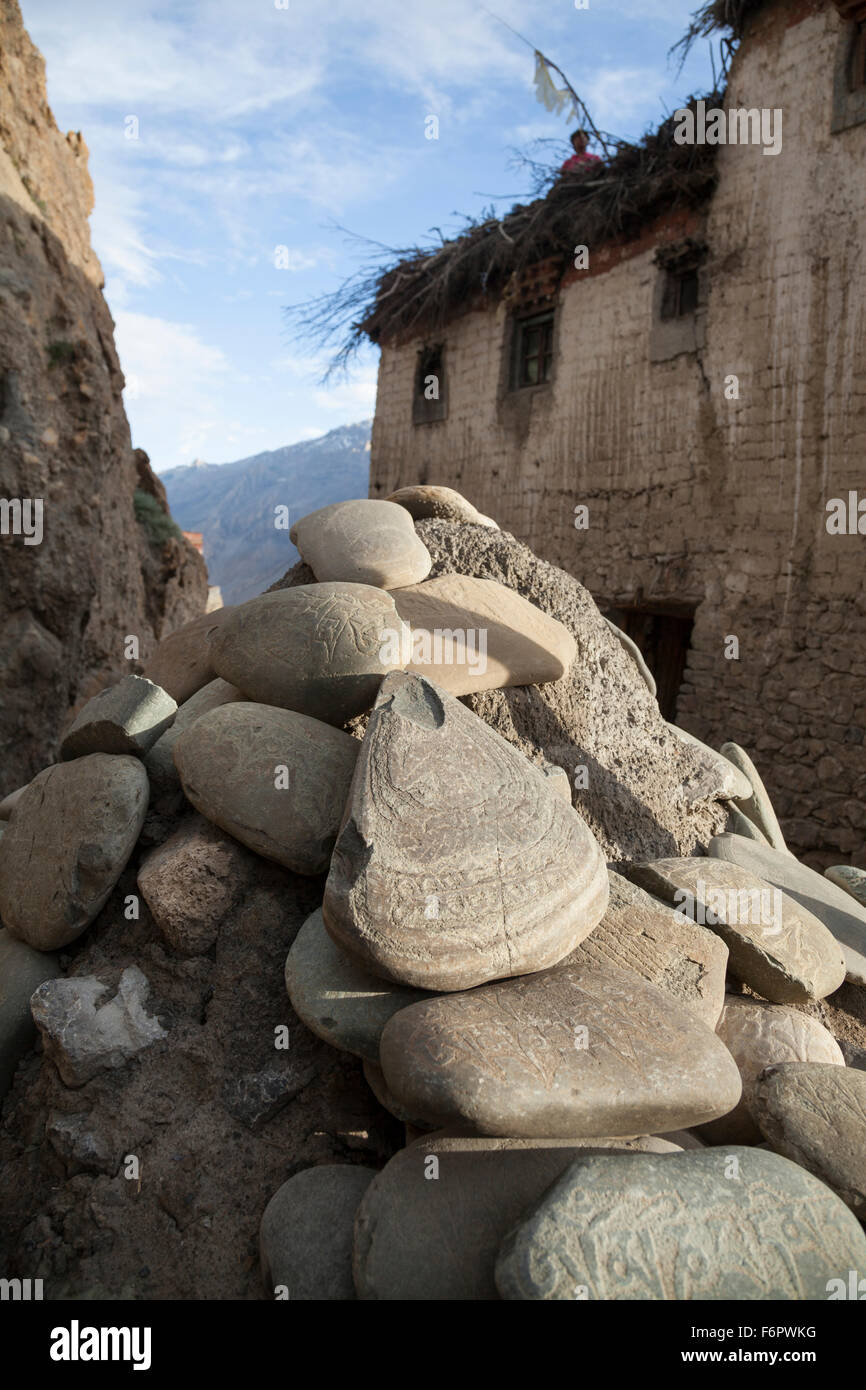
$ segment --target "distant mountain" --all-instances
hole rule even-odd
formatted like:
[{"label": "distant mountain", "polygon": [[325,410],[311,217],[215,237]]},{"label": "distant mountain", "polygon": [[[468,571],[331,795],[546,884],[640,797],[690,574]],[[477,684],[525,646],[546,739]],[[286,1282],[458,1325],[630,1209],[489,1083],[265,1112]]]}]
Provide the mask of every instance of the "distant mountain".
[{"label": "distant mountain", "polygon": [[320,438],[269,451],[228,464],[210,464],[199,460],[161,474],[173,517],[182,530],[200,531],[211,584],[220,585],[225,604],[239,603],[262,592],[299,558],[286,529],[275,529],[276,506],[288,506],[291,525],[307,513],[332,502],[368,496],[371,419],[334,429]]}]

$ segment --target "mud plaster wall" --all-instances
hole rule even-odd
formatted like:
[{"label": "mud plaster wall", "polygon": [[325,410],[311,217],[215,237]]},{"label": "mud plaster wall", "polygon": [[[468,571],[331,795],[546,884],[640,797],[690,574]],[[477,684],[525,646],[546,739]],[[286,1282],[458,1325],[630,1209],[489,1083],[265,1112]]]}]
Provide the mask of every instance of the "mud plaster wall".
[{"label": "mud plaster wall", "polygon": [[[420,480],[454,486],[545,558],[576,574],[602,603],[683,602],[696,606],[692,641],[676,721],[714,746],[733,738],[752,752],[777,807],[790,846],[818,865],[848,860],[866,866],[866,595],[863,588],[866,535],[828,535],[826,501],[857,489],[866,498],[866,124],[831,135],[834,67],[843,24],[833,8],[769,6],[742,45],[733,66],[726,103],[783,109],[783,152],[767,157],[757,145],[719,149],[719,186],[706,213],[706,346],[659,363],[650,360],[653,297],[658,273],[651,244],[683,235],[682,225],[659,225],[627,254],[591,248],[593,272],[563,284],[557,308],[555,375],[551,386],[508,394],[504,368],[511,324],[503,305],[458,317],[445,331],[448,420],[413,427],[411,402],[417,343],[382,349],[371,459],[371,496]],[[574,507],[590,506],[589,530],[574,529]],[[739,661],[724,658],[726,635],[739,638]],[[724,398],[727,375],[739,377],[739,400]]]}]

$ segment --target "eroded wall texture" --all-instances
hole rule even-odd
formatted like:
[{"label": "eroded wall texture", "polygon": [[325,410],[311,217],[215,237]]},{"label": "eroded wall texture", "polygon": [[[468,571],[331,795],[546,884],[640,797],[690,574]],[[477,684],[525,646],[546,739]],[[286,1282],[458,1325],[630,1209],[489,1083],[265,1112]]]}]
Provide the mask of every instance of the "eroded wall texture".
[{"label": "eroded wall texture", "polygon": [[69,712],[111,678],[142,668],[124,657],[124,637],[137,636],[142,659],[161,636],[205,609],[206,569],[198,554],[183,540],[155,541],[136,519],[132,494],[140,489],[166,511],[165,493],[141,450],[133,451],[121,395],[123,380],[113,342],[113,323],[102,293],[103,274],[90,243],[88,217],[94,200],[85,145],[79,134],[61,135],[47,103],[43,60],[25,32],[16,0],[0,0],[0,497],[4,502],[0,540],[0,794],[19,786],[53,758],[58,733]]},{"label": "eroded wall texture", "polygon": [[[443,334],[449,412],[445,421],[412,425],[413,378],[420,342],[383,348],[371,456],[371,496],[417,481],[454,486],[540,554],[579,577],[605,608],[657,607],[694,616],[676,722],[713,745],[732,739],[751,751],[772,795],[790,846],[816,865],[849,861],[866,866],[866,596],[863,585],[866,534],[828,534],[826,503],[855,491],[866,501],[866,123],[833,132],[835,70],[845,25],[832,4],[767,5],[740,46],[730,77],[725,106],[783,109],[782,152],[772,157],[755,144],[720,147],[718,189],[703,213],[662,220],[628,248],[590,248],[590,272],[566,276],[557,298],[555,376],[550,386],[509,392],[507,368],[511,307],[500,303],[454,318]],[[689,235],[706,242],[696,349],[659,360],[657,246]],[[589,527],[575,530],[575,506],[589,506]]]}]

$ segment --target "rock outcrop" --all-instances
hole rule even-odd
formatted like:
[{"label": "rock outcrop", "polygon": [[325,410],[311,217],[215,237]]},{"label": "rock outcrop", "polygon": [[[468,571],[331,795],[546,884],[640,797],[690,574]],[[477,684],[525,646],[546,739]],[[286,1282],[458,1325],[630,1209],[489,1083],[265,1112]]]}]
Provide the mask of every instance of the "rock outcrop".
[{"label": "rock outcrop", "polygon": [[90,243],[88,218],[94,199],[82,135],[61,135],[47,103],[43,60],[24,30],[17,0],[0,0],[0,577],[0,792],[8,792],[34,775],[56,752],[56,740],[70,714],[108,681],[141,668],[125,657],[124,638],[136,636],[143,660],[160,637],[204,609],[207,582],[204,562],[172,527],[163,488],[141,450],[133,450],[121,395],[124,383],[114,346],[112,320],[102,292],[103,273]]}]

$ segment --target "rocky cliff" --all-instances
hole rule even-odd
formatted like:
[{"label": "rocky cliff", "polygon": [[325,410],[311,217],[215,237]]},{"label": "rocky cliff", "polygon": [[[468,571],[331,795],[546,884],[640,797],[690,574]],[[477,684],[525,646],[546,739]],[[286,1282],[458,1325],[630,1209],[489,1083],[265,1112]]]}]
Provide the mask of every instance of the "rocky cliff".
[{"label": "rocky cliff", "polygon": [[124,381],[114,347],[113,322],[102,293],[103,273],[90,243],[88,219],[94,200],[82,135],[60,133],[47,102],[43,60],[25,32],[16,0],[0,0],[0,790],[7,791],[32,777],[54,755],[56,734],[72,709],[109,679],[140,668],[126,639],[135,636],[142,661],[160,637],[205,609],[207,576],[203,561],[171,525],[164,492],[142,451],[133,450],[121,395]]}]

